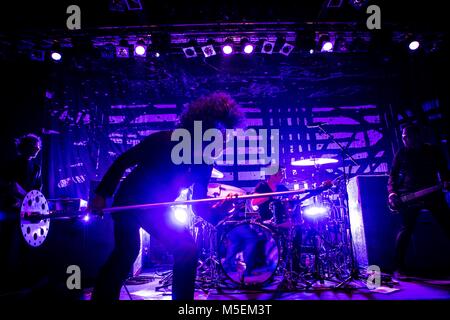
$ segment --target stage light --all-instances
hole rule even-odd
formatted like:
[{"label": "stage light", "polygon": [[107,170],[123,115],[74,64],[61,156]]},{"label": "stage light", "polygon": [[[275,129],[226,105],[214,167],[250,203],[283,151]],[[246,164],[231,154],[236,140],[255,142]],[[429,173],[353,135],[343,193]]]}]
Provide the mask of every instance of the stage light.
[{"label": "stage light", "polygon": [[275,44],[275,42],[271,41],[264,41],[264,42],[261,49],[261,53],[268,54],[272,54]]},{"label": "stage light", "polygon": [[255,46],[251,43],[250,42],[247,38],[242,38],[240,43],[242,50],[243,53],[246,54],[251,54],[254,50]]},{"label": "stage light", "polygon": [[55,61],[59,61],[63,58],[62,57],[61,53],[54,51],[55,52],[51,52],[51,58]]},{"label": "stage light", "polygon": [[309,52],[311,54],[315,53],[314,52],[314,49],[310,49]]},{"label": "stage light", "polygon": [[32,49],[30,53],[30,59],[36,61],[44,61],[45,59],[45,54],[44,50],[36,49]]},{"label": "stage light", "polygon": [[409,49],[413,51],[418,49],[420,45],[421,44],[417,41],[411,41],[409,45]]},{"label": "stage light", "polygon": [[287,56],[291,53],[294,48],[294,46],[288,43],[285,43],[282,47],[279,52],[280,53],[286,56]]},{"label": "stage light", "polygon": [[134,55],[137,56],[145,57],[147,52],[147,47],[144,42],[143,40],[138,40],[134,47]]},{"label": "stage light", "polygon": [[331,52],[333,49],[333,44],[329,41],[325,42],[324,42],[321,49],[322,52]]},{"label": "stage light", "polygon": [[125,40],[121,40],[119,44],[120,45],[116,47],[116,57],[121,58],[129,58],[129,54],[130,55],[128,42]]},{"label": "stage light", "polygon": [[348,44],[345,38],[340,36],[341,37],[337,37],[334,46],[334,51],[337,52],[348,52],[349,48],[348,49]]},{"label": "stage light", "polygon": [[222,48],[223,53],[226,55],[228,55],[232,53],[233,51],[233,47],[231,45],[227,44],[228,45],[224,45]]},{"label": "stage light", "polygon": [[333,50],[333,44],[328,34],[324,34],[320,35],[317,48],[322,52],[332,52]]},{"label": "stage light", "polygon": [[195,50],[195,47],[191,46],[192,47],[187,47],[182,49],[184,53],[186,58],[192,58],[197,57],[197,54]]},{"label": "stage light", "polygon": [[245,54],[251,54],[254,50],[254,46],[251,44],[247,44],[244,46],[244,50],[243,50]]},{"label": "stage light", "polygon": [[173,206],[172,208],[172,212],[173,222],[179,225],[187,225],[189,216],[186,206],[180,206]]},{"label": "stage light", "polygon": [[328,212],[328,208],[321,206],[309,206],[304,209],[304,215],[307,217],[315,218],[320,217],[327,215]]},{"label": "stage light", "polygon": [[209,57],[213,56],[217,54],[213,46],[214,45],[206,45],[201,47],[203,53],[206,58]]},{"label": "stage light", "polygon": [[88,222],[90,220],[90,216],[87,214],[83,217],[83,221],[86,222]]}]

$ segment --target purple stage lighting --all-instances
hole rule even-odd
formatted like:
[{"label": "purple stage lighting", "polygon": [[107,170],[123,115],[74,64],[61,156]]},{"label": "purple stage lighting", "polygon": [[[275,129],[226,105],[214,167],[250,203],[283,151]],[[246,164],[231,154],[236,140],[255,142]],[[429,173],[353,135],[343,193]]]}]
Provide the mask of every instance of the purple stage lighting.
[{"label": "purple stage lighting", "polygon": [[254,46],[250,44],[246,44],[248,45],[245,45],[244,49],[244,53],[249,54],[251,54],[254,50]]},{"label": "purple stage lighting", "polygon": [[137,45],[135,48],[135,55],[140,56],[144,56],[146,54],[146,50],[145,46],[141,45]]},{"label": "purple stage lighting", "polygon": [[304,210],[304,215],[308,217],[314,218],[321,217],[327,215],[328,211],[329,210],[325,207],[321,206],[309,206],[311,207],[306,207]]},{"label": "purple stage lighting", "polygon": [[231,45],[226,45],[222,47],[222,50],[224,54],[228,55],[232,53],[233,51],[233,49]]},{"label": "purple stage lighting", "polygon": [[411,43],[410,41],[409,48],[409,49],[413,51],[418,49],[420,45],[421,44],[417,41],[412,41]]},{"label": "purple stage lighting", "polygon": [[324,52],[331,52],[333,48],[333,44],[330,42],[328,41],[323,43],[321,51]]},{"label": "purple stage lighting", "polygon": [[173,207],[172,208],[172,212],[173,222],[179,225],[186,225],[188,222],[188,214],[186,206],[175,206]]},{"label": "purple stage lighting", "polygon": [[62,55],[58,52],[52,52],[51,54],[51,58],[56,61],[60,61],[62,57]]}]

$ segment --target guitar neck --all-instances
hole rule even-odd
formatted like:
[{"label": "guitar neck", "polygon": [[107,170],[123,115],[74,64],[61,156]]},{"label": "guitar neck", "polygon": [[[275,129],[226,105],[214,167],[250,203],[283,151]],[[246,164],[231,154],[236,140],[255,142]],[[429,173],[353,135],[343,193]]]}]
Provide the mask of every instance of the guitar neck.
[{"label": "guitar neck", "polygon": [[402,202],[407,202],[426,196],[430,194],[438,191],[441,189],[441,185],[438,185],[431,187],[420,190],[416,192],[410,193],[402,196],[401,199]]}]

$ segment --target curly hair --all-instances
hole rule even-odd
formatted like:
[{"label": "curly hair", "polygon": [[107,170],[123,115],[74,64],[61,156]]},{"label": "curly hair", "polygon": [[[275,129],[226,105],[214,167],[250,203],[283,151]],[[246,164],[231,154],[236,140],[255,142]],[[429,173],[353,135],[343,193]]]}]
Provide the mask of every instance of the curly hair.
[{"label": "curly hair", "polygon": [[205,130],[210,128],[231,129],[241,127],[243,126],[245,117],[239,105],[233,100],[229,94],[222,92],[217,92],[201,97],[190,103],[180,116],[179,126],[183,128],[189,129],[193,128],[194,121],[202,121],[202,126]]},{"label": "curly hair", "polygon": [[22,153],[26,152],[32,147],[36,145],[40,148],[41,148],[42,142],[41,138],[34,134],[30,133],[23,136],[16,140],[16,144],[19,152]]}]

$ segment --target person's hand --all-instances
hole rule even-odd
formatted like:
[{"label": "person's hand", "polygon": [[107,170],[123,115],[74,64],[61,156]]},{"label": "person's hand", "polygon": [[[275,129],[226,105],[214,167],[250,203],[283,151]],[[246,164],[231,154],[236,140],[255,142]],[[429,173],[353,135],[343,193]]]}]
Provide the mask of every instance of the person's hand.
[{"label": "person's hand", "polygon": [[239,195],[237,194],[229,193],[226,197],[226,198],[221,201],[215,203],[213,206],[214,209],[219,209],[226,212],[230,212],[234,207],[234,201],[229,201]]},{"label": "person's hand", "polygon": [[397,210],[401,205],[401,201],[399,196],[395,193],[391,193],[388,200],[390,205],[392,209]]},{"label": "person's hand", "polygon": [[93,200],[92,201],[90,210],[100,212],[106,207],[106,199],[102,196],[96,194]]}]

